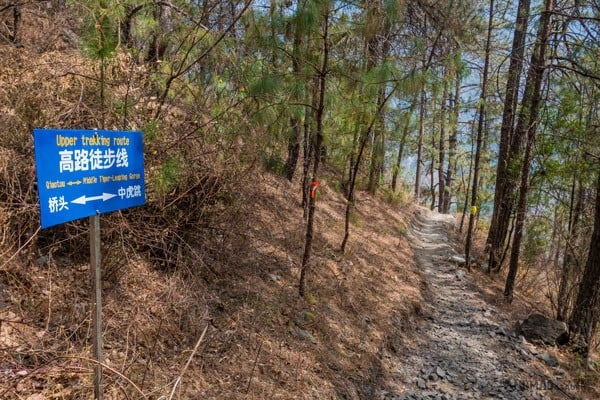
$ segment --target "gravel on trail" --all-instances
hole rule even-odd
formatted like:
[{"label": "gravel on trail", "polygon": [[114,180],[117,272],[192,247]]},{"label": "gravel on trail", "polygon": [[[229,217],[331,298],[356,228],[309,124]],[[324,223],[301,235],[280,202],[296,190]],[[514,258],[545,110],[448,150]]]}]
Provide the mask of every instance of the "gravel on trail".
[{"label": "gravel on trail", "polygon": [[512,322],[492,305],[485,302],[465,270],[454,261],[463,257],[452,246],[448,234],[457,224],[452,216],[425,211],[418,211],[410,228],[408,235],[427,286],[427,301],[424,321],[415,328],[418,345],[407,357],[401,369],[404,392],[383,394],[382,398],[386,400],[406,400],[505,399],[526,400],[559,399],[580,399],[577,388],[569,384],[565,373],[559,366],[546,365],[548,357],[556,361],[552,356],[516,336],[511,328]]}]

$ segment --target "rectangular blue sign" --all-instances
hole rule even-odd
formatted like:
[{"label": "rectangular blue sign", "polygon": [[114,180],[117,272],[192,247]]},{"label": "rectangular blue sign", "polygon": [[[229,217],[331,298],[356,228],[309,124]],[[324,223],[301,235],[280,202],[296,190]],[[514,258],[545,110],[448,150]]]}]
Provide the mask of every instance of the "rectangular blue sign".
[{"label": "rectangular blue sign", "polygon": [[94,215],[145,204],[143,145],[142,132],[136,131],[34,129],[34,146],[41,216],[41,224],[43,228]]}]

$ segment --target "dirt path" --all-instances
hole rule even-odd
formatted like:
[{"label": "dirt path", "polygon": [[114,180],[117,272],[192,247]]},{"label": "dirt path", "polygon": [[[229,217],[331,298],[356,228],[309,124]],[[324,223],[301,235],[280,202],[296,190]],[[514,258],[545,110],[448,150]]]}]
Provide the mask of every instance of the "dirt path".
[{"label": "dirt path", "polygon": [[543,355],[544,351],[525,342],[511,332],[511,321],[493,306],[485,302],[464,270],[451,262],[450,257],[459,255],[452,247],[448,238],[448,232],[456,223],[451,216],[423,211],[418,214],[410,229],[409,236],[427,285],[428,299],[425,322],[416,328],[419,343],[407,357],[404,372],[405,392],[388,395],[384,398],[393,400],[416,399],[560,399],[578,398],[576,389],[568,385],[560,366],[552,368],[544,364],[538,357]]}]

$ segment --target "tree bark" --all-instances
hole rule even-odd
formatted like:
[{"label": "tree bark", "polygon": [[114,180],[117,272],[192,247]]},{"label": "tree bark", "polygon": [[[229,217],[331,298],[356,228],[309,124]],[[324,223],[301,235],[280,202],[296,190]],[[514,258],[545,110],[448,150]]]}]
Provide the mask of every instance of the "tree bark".
[{"label": "tree bark", "polygon": [[450,213],[450,208],[452,193],[452,189],[457,160],[456,159],[456,151],[458,132],[458,122],[460,110],[460,90],[461,82],[460,71],[457,70],[456,77],[453,110],[453,123],[452,132],[449,137],[448,144],[448,168],[446,172],[446,179],[444,187],[445,191],[443,208],[442,213]]},{"label": "tree bark", "polygon": [[461,234],[463,231],[464,223],[468,208],[469,204],[469,193],[471,190],[471,184],[473,169],[473,159],[475,144],[475,138],[474,140],[475,132],[475,124],[474,121],[471,125],[471,133],[470,131],[471,141],[469,163],[469,167],[467,181],[464,185],[464,171],[462,171],[463,181],[463,187],[467,186],[466,187],[464,192],[465,194],[465,198],[460,222],[459,231]]},{"label": "tree bark", "polygon": [[125,15],[121,23],[121,40],[125,47],[133,47],[133,39],[131,33],[132,25],[136,14],[142,10],[144,6],[143,4],[137,5],[127,4],[124,8]]},{"label": "tree bark", "polygon": [[318,103],[318,76],[313,80],[311,89],[312,93],[312,107],[305,107],[304,128],[304,139],[303,154],[304,160],[303,164],[302,195],[303,219],[306,221],[308,217],[309,208],[310,186],[310,169],[314,161],[313,156],[315,152],[313,141],[313,126],[312,122],[314,111],[317,107]]},{"label": "tree bark", "polygon": [[425,83],[424,78],[421,89],[420,103],[419,118],[419,128],[417,148],[416,172],[414,192],[414,197],[417,204],[420,203],[421,189],[421,174],[422,154],[423,150],[424,128],[424,123],[426,102]]},{"label": "tree bark", "polygon": [[[578,178],[573,177],[573,181],[571,193],[569,214],[568,227],[568,233],[565,242],[565,247],[557,297],[557,312],[556,319],[560,321],[566,321],[569,310],[569,288],[572,284],[571,279],[573,263],[576,259],[573,248],[580,219],[583,204],[583,193],[580,182],[578,190],[577,187]],[[577,199],[575,199],[575,194],[577,190]]]},{"label": "tree bark", "polygon": [[471,210],[469,218],[465,248],[466,269],[470,272],[470,257],[474,224],[477,214],[476,208],[479,204],[478,199],[478,191],[480,164],[483,136],[483,132],[486,115],[487,87],[488,83],[489,60],[491,45],[491,38],[493,23],[494,0],[490,0],[489,13],[485,51],[484,66],[482,76],[482,87],[479,102],[479,116],[478,120],[476,144],[471,198]]},{"label": "tree bark", "polygon": [[531,60],[525,88],[525,92],[514,136],[520,136],[526,133],[527,139],[524,158],[522,163],[521,178],[514,234],[508,273],[504,291],[505,302],[512,302],[515,278],[518,271],[518,264],[526,210],[526,204],[529,185],[529,177],[530,165],[532,160],[538,122],[538,117],[541,100],[541,89],[545,68],[546,54],[554,5],[554,0],[545,0],[544,10],[541,17],[541,24]]},{"label": "tree bark", "polygon": [[[382,110],[379,114],[377,128],[373,130],[373,148],[371,161],[369,171],[369,176],[367,188],[370,194],[374,195],[380,181],[383,171],[385,148],[385,115]],[[385,86],[378,91],[377,106],[380,110],[385,98]]]},{"label": "tree bark", "polygon": [[391,187],[394,192],[396,191],[397,187],[397,181],[398,175],[401,169],[402,158],[410,124],[411,117],[417,104],[418,98],[416,95],[411,104],[409,110],[406,116],[398,149],[396,164],[393,170],[392,176]]},{"label": "tree bark", "polygon": [[355,199],[355,189],[356,179],[365,147],[370,136],[375,119],[374,119],[364,134],[357,154],[356,159],[350,169],[349,185],[347,195],[347,200],[345,212],[344,239],[343,239],[340,248],[341,253],[344,254],[348,242],[350,231],[350,219]]},{"label": "tree bark", "polygon": [[445,184],[445,176],[444,172],[445,154],[446,129],[447,107],[447,99],[448,93],[447,82],[444,81],[441,107],[440,126],[440,134],[438,150],[438,189],[439,193],[438,206],[438,212],[443,213],[446,193]]},{"label": "tree bark", "polygon": [[[435,189],[437,185],[435,183],[436,164],[437,148],[437,144],[435,135],[432,131],[431,136],[431,150],[430,154],[431,158],[430,165],[428,170],[430,177],[430,188],[431,200],[430,209],[432,212],[435,208],[436,202],[436,193]],[[431,123],[432,126],[435,127],[435,113],[434,111]]]},{"label": "tree bark", "polygon": [[[385,114],[383,106],[386,96],[386,85],[382,85],[378,91],[376,102],[379,111],[377,129],[373,129],[373,148],[367,188],[370,193],[374,195],[381,180],[384,172],[385,150],[386,135]],[[369,61],[370,67],[373,67],[386,61],[391,48],[391,44],[389,40],[389,36],[391,28],[390,23],[388,18],[384,18],[383,11],[383,5],[381,0],[368,2],[372,5],[373,12],[377,13],[376,21],[379,22],[383,19],[383,26],[380,32],[369,41],[369,51],[375,53],[370,56]]]},{"label": "tree bark", "polygon": [[[440,30],[435,38],[428,56],[426,50],[423,51],[422,68],[421,74],[422,74],[420,107],[419,116],[419,128],[417,148],[416,172],[414,194],[415,201],[418,205],[420,203],[421,189],[421,171],[423,160],[423,151],[424,129],[425,109],[427,101],[426,92],[426,80],[425,73],[429,70],[435,51],[438,41],[441,36],[442,31]],[[424,29],[427,30],[427,16],[424,21]]]},{"label": "tree bark", "polygon": [[599,315],[600,303],[600,246],[598,245],[600,242],[600,169],[599,167],[596,189],[596,196],[594,226],[587,261],[570,321],[571,338],[576,351],[585,357],[589,355],[590,346],[594,336]]},{"label": "tree bark", "polygon": [[[288,155],[285,168],[286,178],[290,181],[292,181],[294,176],[300,151],[300,146],[302,131],[300,118],[293,116],[290,118],[291,134],[288,143]],[[294,36],[292,59],[293,74],[300,79],[301,67],[299,60],[299,55],[302,38],[300,29],[296,28]]]},{"label": "tree bark", "polygon": [[345,213],[345,231],[343,240],[340,249],[341,253],[345,252],[346,247],[349,237],[350,216],[354,205],[356,179],[364,151],[374,125],[378,119],[378,115],[380,114],[390,98],[397,88],[395,86],[385,97],[379,106],[374,117],[373,118],[366,131],[362,136],[355,163],[351,166],[350,170],[349,185],[347,193],[347,201]]},{"label": "tree bark", "polygon": [[[316,132],[316,137],[314,149],[314,160],[312,178],[312,185],[318,185],[318,175],[319,171],[321,147],[323,142],[323,122],[325,103],[326,83],[329,65],[329,6],[325,5],[327,9],[323,13],[323,55],[322,64],[318,73],[318,105],[315,112]],[[311,191],[308,201],[308,218],[306,228],[305,245],[301,268],[299,286],[299,296],[304,297],[306,293],[306,277],[309,266],[311,254],[314,228],[314,220],[316,209],[316,187],[311,188]]]},{"label": "tree bark", "polygon": [[172,27],[171,16],[171,12],[170,8],[163,5],[156,1],[155,2],[153,12],[154,17],[157,22],[159,28],[153,33],[145,62],[153,63],[155,65],[164,58],[168,45],[167,36]]},{"label": "tree bark", "polygon": [[296,167],[300,152],[300,140],[302,132],[300,123],[300,119],[296,117],[290,117],[291,135],[288,142],[288,155],[285,167],[285,174],[287,179],[291,182],[295,173]]},{"label": "tree bark", "polygon": [[[507,178],[510,154],[509,150],[513,137],[514,122],[516,113],[519,83],[523,66],[526,36],[529,17],[530,0],[519,0],[508,73],[501,128],[499,150],[496,174],[496,181],[494,199],[494,206],[487,239],[487,244],[489,255],[489,268],[496,271],[500,269],[500,262],[508,229],[509,217],[512,212],[512,193],[516,185],[516,177],[514,184],[508,176]],[[512,190],[506,188],[510,183]],[[517,150],[521,143],[517,143]]]}]

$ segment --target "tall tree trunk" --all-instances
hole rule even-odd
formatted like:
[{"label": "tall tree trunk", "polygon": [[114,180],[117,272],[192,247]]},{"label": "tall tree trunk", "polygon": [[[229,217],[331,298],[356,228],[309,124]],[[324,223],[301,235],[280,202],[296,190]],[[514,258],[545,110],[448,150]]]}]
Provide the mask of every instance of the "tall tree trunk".
[{"label": "tall tree trunk", "polygon": [[[561,239],[562,233],[562,219],[559,210],[559,206],[555,205],[554,207],[552,221],[552,233],[550,239],[550,246],[545,257],[544,263],[554,271],[558,271],[559,269],[561,251],[562,243]],[[558,304],[558,293],[555,297],[555,290],[548,290],[548,296],[552,307],[556,314],[559,307]]]},{"label": "tall tree trunk", "polygon": [[288,141],[288,155],[287,160],[285,166],[285,172],[286,178],[290,181],[292,181],[294,176],[300,152],[300,140],[302,133],[301,122],[300,118],[294,116],[290,118],[291,131],[291,135]]},{"label": "tall tree trunk", "polygon": [[[286,178],[291,182],[295,173],[300,151],[300,146],[302,131],[300,118],[294,115],[290,118],[291,134],[288,143],[288,155],[285,168]],[[292,56],[292,66],[294,75],[299,78],[301,71],[301,66],[299,60],[301,42],[302,42],[301,30],[296,27],[294,38]]]},{"label": "tall tree trunk", "polygon": [[431,200],[430,209],[432,212],[435,208],[436,203],[435,182],[435,168],[434,164],[435,160],[435,156],[436,155],[432,154],[432,161],[430,165],[430,186]]},{"label": "tall tree trunk", "polygon": [[456,157],[456,151],[458,132],[458,122],[460,110],[460,98],[461,74],[458,69],[456,72],[456,77],[454,98],[453,111],[453,124],[451,133],[449,137],[448,146],[448,168],[446,172],[446,179],[444,187],[445,191],[443,208],[442,213],[449,213],[451,201],[453,180],[457,162]]},{"label": "tall tree trunk", "polygon": [[[384,171],[386,130],[385,121],[385,109],[381,106],[385,104],[386,92],[386,85],[384,84],[379,88],[376,101],[379,112],[378,117],[378,123],[376,127],[373,131],[373,144],[372,155],[369,172],[369,176],[367,188],[371,194],[375,194],[377,188],[382,179]],[[375,20],[380,23],[383,18],[383,25],[381,31],[369,40],[369,48],[370,52],[374,51],[375,54],[370,55],[370,68],[385,62],[389,54],[391,47],[389,36],[391,28],[389,19],[384,17],[383,12],[383,4],[381,0],[376,1],[370,1],[371,9],[376,15]]]},{"label": "tall tree trunk", "polygon": [[352,141],[352,149],[350,155],[348,159],[348,179],[343,181],[343,190],[344,196],[346,200],[350,200],[351,192],[351,181],[352,181],[355,164],[357,157],[357,152],[359,152],[360,143],[362,143],[361,126],[359,121],[356,121]]},{"label": "tall tree trunk", "polygon": [[318,103],[318,77],[314,77],[311,89],[312,107],[305,107],[304,128],[304,138],[303,155],[304,159],[303,166],[302,193],[303,218],[305,221],[308,219],[310,198],[310,168],[313,162],[313,155],[315,152],[313,142],[313,119],[314,111],[317,107]]},{"label": "tall tree trunk", "polygon": [[578,293],[569,325],[574,349],[585,357],[589,354],[591,342],[594,336],[599,318],[600,302],[600,246],[598,245],[600,242],[600,169],[599,167],[596,189],[596,196],[594,226],[587,261],[579,287]]},{"label": "tall tree trunk", "polygon": [[[371,156],[371,161],[369,171],[369,177],[367,186],[367,190],[373,195],[374,195],[380,181],[383,171],[385,148],[385,113],[383,111],[379,113],[378,118],[377,129],[373,129],[373,150]],[[378,108],[379,110],[385,98],[385,87],[382,87],[379,91],[377,101]]]},{"label": "tall tree trunk", "polygon": [[164,57],[168,46],[168,35],[172,29],[172,24],[171,9],[159,2],[155,1],[153,13],[158,26],[152,36],[150,44],[146,58],[146,62],[152,63],[156,66]]},{"label": "tall tree trunk", "polygon": [[397,188],[397,181],[398,175],[401,169],[401,166],[404,149],[412,115],[416,106],[418,99],[416,95],[411,103],[411,104],[404,123],[402,134],[399,144],[397,157],[396,162],[392,175],[391,188],[395,192]]},{"label": "tall tree trunk", "polygon": [[[565,242],[565,247],[557,297],[557,312],[556,319],[560,321],[565,321],[569,310],[568,289],[571,284],[571,273],[573,264],[576,259],[573,248],[578,227],[583,204],[583,191],[580,183],[578,191],[576,188],[578,179],[574,176],[571,190],[567,236]],[[577,199],[575,199],[576,191],[577,190]]]},{"label": "tall tree trunk", "polygon": [[475,158],[473,170],[473,178],[471,200],[471,210],[469,218],[469,222],[465,247],[465,253],[466,267],[470,272],[470,255],[471,251],[473,230],[476,216],[477,216],[479,175],[480,169],[480,164],[483,136],[483,132],[486,115],[487,87],[488,83],[489,60],[491,45],[491,38],[493,23],[494,0],[491,0],[489,6],[489,13],[484,62],[484,66],[482,76],[482,85],[480,97],[479,116],[478,120],[476,146],[475,153]]},{"label": "tall tree trunk", "polygon": [[470,134],[471,140],[469,163],[469,168],[467,180],[466,185],[464,182],[464,170],[462,171],[463,183],[463,187],[466,186],[464,194],[465,198],[463,206],[459,231],[461,234],[463,231],[465,217],[467,213],[469,204],[469,194],[471,190],[470,187],[473,169],[475,142],[475,125],[474,121],[471,125],[471,130]]},{"label": "tall tree trunk", "polygon": [[340,251],[344,254],[349,237],[350,218],[354,204],[356,180],[363,155],[365,149],[368,141],[371,136],[371,132],[375,124],[378,120],[379,115],[395,91],[397,87],[394,87],[385,97],[379,106],[366,131],[362,136],[357,154],[355,163],[351,166],[350,170],[349,185],[347,193],[347,200],[345,214],[345,230],[344,237],[341,244]]},{"label": "tall tree trunk", "polygon": [[506,281],[504,292],[505,301],[512,302],[515,279],[518,271],[518,264],[526,210],[526,204],[529,185],[529,174],[538,123],[538,117],[541,100],[541,89],[545,68],[547,48],[554,5],[554,0],[545,0],[544,10],[542,14],[540,28],[532,56],[526,83],[524,96],[514,136],[521,135],[526,132],[527,139],[524,158],[522,164],[521,178],[514,234],[509,265],[509,270]]},{"label": "tall tree trunk", "polygon": [[349,184],[347,194],[347,200],[345,212],[344,239],[343,239],[340,248],[341,253],[344,254],[348,242],[350,231],[350,220],[355,199],[355,186],[359,168],[366,145],[371,135],[371,131],[375,122],[375,117],[369,126],[369,127],[362,137],[356,158],[350,169]]},{"label": "tall tree trunk", "polygon": [[[580,274],[581,268],[576,245],[581,241],[581,217],[584,210],[584,205],[587,203],[581,174],[577,171],[574,171],[572,179],[569,207],[568,223],[559,282],[559,287],[557,297],[557,319],[563,321],[567,321],[571,312],[574,299],[574,294],[576,286],[576,281]],[[593,124],[595,111],[594,107],[590,107],[585,118],[583,112],[585,105],[581,104],[579,115],[579,122],[583,124],[585,119],[586,131],[593,129]],[[576,155],[573,161],[576,165],[581,163],[579,155]],[[578,134],[577,140],[581,141],[581,136]]]},{"label": "tall tree trunk", "polygon": [[124,16],[120,24],[121,28],[121,40],[124,46],[129,47],[133,47],[133,39],[131,33],[133,22],[136,14],[142,10],[144,6],[143,4],[138,5],[126,4],[124,7]]},{"label": "tall tree trunk", "polygon": [[325,104],[326,82],[329,71],[329,12],[329,4],[325,4],[326,10],[323,10],[323,33],[322,64],[318,73],[318,94],[319,92],[318,105],[315,112],[316,126],[316,136],[314,152],[314,160],[312,178],[312,183],[311,194],[308,201],[308,218],[306,228],[305,245],[301,268],[299,286],[299,296],[304,297],[306,293],[306,276],[310,261],[312,246],[314,227],[314,220],[316,209],[316,185],[318,185],[318,177],[320,161],[321,148],[323,141],[323,121]]},{"label": "tall tree trunk", "polygon": [[508,73],[501,128],[499,150],[496,174],[496,179],[494,199],[494,207],[487,239],[487,244],[489,255],[489,270],[499,270],[502,253],[507,234],[510,216],[512,212],[512,191],[507,188],[508,183],[512,188],[516,187],[508,176],[509,158],[509,150],[513,137],[514,122],[516,113],[518,94],[521,72],[523,68],[525,45],[530,6],[530,0],[519,0]]},{"label": "tall tree trunk", "polygon": [[446,195],[444,170],[445,156],[446,126],[447,110],[447,101],[448,93],[447,82],[445,79],[443,86],[443,90],[441,107],[440,126],[440,134],[438,150],[438,189],[439,193],[438,208],[438,212],[443,213],[444,211],[445,195]]},{"label": "tall tree trunk", "polygon": [[[426,94],[426,74],[430,67],[437,45],[442,33],[440,29],[430,49],[429,55],[427,55],[427,50],[423,50],[422,69],[421,74],[422,74],[420,107],[419,116],[419,128],[417,150],[416,171],[414,197],[418,205],[420,203],[421,189],[421,171],[423,160],[424,121],[426,109],[425,109],[427,101]],[[424,25],[424,29],[427,30],[427,17],[425,17]]]},{"label": "tall tree trunk", "polygon": [[[436,186],[435,182],[437,147],[435,133],[431,131],[431,150],[430,155],[431,159],[430,164],[428,171],[430,176],[430,189],[431,199],[430,210],[433,211],[435,207],[436,201],[436,192],[435,190]],[[431,123],[432,126],[435,127],[435,112],[433,112],[433,117]]]},{"label": "tall tree trunk", "polygon": [[[383,181],[385,170],[386,138],[387,138],[385,98],[386,98],[386,88],[385,86],[380,90],[380,94],[378,102],[379,114],[380,138],[379,136],[378,154],[375,165],[376,167],[376,171],[374,185],[370,193],[374,195],[379,185]],[[384,52],[386,58],[388,50],[384,49],[385,53]],[[389,48],[389,43],[384,46]]]},{"label": "tall tree trunk", "polygon": [[425,81],[424,77],[421,88],[420,104],[419,117],[419,128],[417,147],[416,173],[415,182],[414,193],[415,201],[420,204],[421,190],[421,174],[422,154],[423,150],[424,128],[425,111],[426,103]]}]

